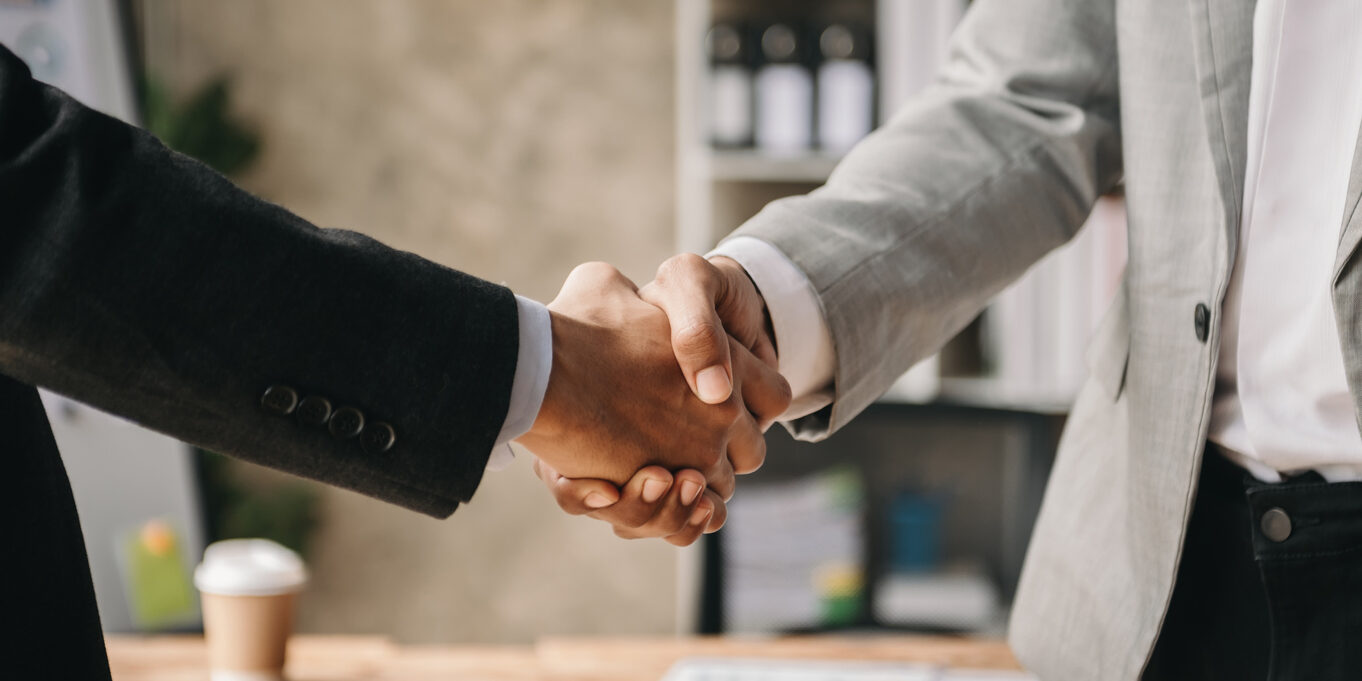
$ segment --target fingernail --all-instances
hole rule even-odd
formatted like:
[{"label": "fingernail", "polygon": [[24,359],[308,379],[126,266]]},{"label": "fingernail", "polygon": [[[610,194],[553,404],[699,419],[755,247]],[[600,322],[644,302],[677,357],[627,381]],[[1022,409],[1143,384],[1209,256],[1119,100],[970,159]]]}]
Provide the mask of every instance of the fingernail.
[{"label": "fingernail", "polygon": [[702,491],[703,485],[692,480],[686,480],[682,482],[681,491],[681,500],[683,504],[687,505],[691,504]]},{"label": "fingernail", "polygon": [[612,504],[613,502],[606,496],[598,492],[591,492],[584,500],[585,505],[591,508],[596,509],[603,508]]},{"label": "fingernail", "polygon": [[710,517],[714,511],[713,507],[707,506],[698,507],[693,511],[688,523],[693,526],[697,526],[703,524],[707,524]]},{"label": "fingernail", "polygon": [[669,484],[656,478],[646,480],[643,485],[642,492],[642,500],[649,503],[655,502],[663,496],[669,487]]},{"label": "fingernail", "polygon": [[713,366],[700,371],[696,377],[696,382],[699,396],[704,402],[712,404],[725,401],[731,393],[731,384],[728,376],[722,366]]}]

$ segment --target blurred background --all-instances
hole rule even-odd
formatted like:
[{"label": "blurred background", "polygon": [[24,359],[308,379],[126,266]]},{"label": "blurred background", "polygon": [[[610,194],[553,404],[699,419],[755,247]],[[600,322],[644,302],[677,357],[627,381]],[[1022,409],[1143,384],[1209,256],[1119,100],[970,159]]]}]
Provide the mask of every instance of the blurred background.
[{"label": "blurred background", "polygon": [[[347,227],[546,302],[575,264],[606,260],[640,283],[678,249],[703,252],[771,199],[816,188],[848,148],[928,83],[967,4],[964,0],[656,0],[375,0],[350,2],[242,0],[0,0],[0,40],[27,60],[37,75],[112,114],[145,125],[172,146],[213,165],[246,188],[324,227]],[[54,396],[45,396],[78,498],[105,627],[111,631],[194,630],[198,603],[186,579],[207,541],[238,536],[268,536],[302,552],[313,574],[301,604],[299,630],[317,633],[383,633],[408,642],[526,642],[546,635],[849,629],[999,632],[1065,413],[1086,371],[1081,351],[1114,291],[1124,259],[1123,208],[1114,196],[1103,200],[1080,239],[1043,262],[938,356],[919,365],[851,427],[821,445],[796,444],[776,428],[766,468],[741,484],[726,530],[689,549],[616,539],[605,524],[561,514],[533,475],[524,452],[508,470],[487,475],[474,500],[446,522],[195,450]]]},{"label": "blurred background", "polygon": [[[380,2],[146,0],[134,5],[148,74],[161,80],[170,96],[182,101],[219,75],[231,79],[231,115],[256,131],[261,142],[258,160],[238,176],[242,186],[322,226],[351,228],[461,271],[506,284],[523,295],[547,302],[575,264],[593,259],[611,262],[643,282],[672,250],[673,166],[672,8],[666,3],[618,1]],[[485,477],[474,502],[442,522],[348,492],[316,485],[316,523],[304,551],[314,577],[300,611],[299,631],[386,632],[408,641],[525,641],[546,633],[669,632],[676,626],[676,559],[670,547],[620,541],[602,524],[564,516],[551,501],[521,455],[511,468]]]}]

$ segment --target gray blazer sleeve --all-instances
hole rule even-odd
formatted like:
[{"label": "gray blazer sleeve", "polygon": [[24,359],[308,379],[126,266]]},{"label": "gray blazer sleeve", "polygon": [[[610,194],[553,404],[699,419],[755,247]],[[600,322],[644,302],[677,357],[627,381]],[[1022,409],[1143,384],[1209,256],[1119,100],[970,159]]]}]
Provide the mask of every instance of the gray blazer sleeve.
[{"label": "gray blazer sleeve", "polygon": [[759,238],[774,244],[807,274],[816,291],[836,348],[835,399],[829,407],[790,425],[798,437],[816,440],[839,428],[885,391],[910,365],[932,354],[980,312],[988,300],[1049,251],[1073,237],[1098,197],[1118,183],[1122,171],[1113,1],[1109,0],[982,0],[973,4],[954,38],[949,59],[932,87],[846,156],[823,187],[807,195],[775,201],[732,234]]},{"label": "gray blazer sleeve", "polygon": [[[36,82],[19,60],[0,46],[0,374],[59,392],[191,443],[370,495],[429,514],[446,516],[474,493],[508,408],[518,346],[516,303],[510,291],[347,231],[318,229],[295,215],[246,193],[204,166],[165,148],[150,135],[83,107],[59,91]],[[392,448],[377,454],[361,436],[345,438],[287,412],[287,399],[262,408],[262,397],[271,386],[288,386],[300,397],[315,396],[358,410],[374,433],[378,422],[389,424],[397,436]]]}]

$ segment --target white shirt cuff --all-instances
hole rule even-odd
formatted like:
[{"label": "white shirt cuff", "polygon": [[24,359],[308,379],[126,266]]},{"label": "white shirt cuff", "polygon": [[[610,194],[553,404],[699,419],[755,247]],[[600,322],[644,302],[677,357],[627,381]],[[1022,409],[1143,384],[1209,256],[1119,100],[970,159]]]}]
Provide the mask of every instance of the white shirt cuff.
[{"label": "white shirt cuff", "polygon": [[552,366],[552,333],[549,312],[543,304],[516,294],[519,324],[519,343],[516,369],[513,382],[508,412],[487,464],[487,470],[498,471],[509,465],[515,457],[509,443],[530,429],[536,419],[544,398]]},{"label": "white shirt cuff", "polygon": [[770,315],[777,345],[779,370],[790,384],[795,399],[779,420],[792,420],[815,412],[832,402],[836,356],[830,330],[814,287],[802,270],[774,245],[754,237],[740,236],[724,241],[706,256],[725,256],[739,263],[747,272],[764,298]]}]

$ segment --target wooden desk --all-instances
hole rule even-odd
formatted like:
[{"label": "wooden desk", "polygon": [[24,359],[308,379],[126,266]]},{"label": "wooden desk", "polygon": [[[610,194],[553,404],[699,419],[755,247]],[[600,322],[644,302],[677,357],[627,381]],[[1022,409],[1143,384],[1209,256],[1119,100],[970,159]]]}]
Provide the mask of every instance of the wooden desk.
[{"label": "wooden desk", "polygon": [[[380,637],[298,636],[291,642],[288,670],[291,681],[414,681],[455,679],[473,681],[657,681],[678,658],[694,656],[718,656],[866,660],[915,662],[988,669],[1019,669],[1014,657],[1002,641],[961,638],[901,636],[864,638],[818,637],[747,638],[727,637],[681,638],[547,638],[534,645],[514,646],[418,646],[396,645]],[[113,636],[107,640],[114,681],[207,681],[206,654],[201,637],[137,637]]]}]

